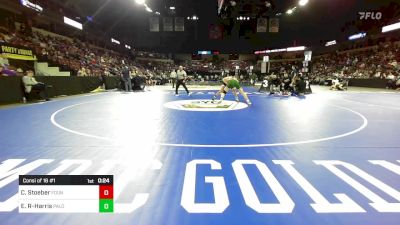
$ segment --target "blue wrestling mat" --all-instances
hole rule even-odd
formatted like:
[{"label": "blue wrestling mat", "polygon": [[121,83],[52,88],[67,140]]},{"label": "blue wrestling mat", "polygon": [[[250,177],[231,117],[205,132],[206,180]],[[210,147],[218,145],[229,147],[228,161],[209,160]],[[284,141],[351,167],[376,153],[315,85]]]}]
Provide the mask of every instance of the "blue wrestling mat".
[{"label": "blue wrestling mat", "polygon": [[[87,96],[79,96],[50,102],[0,109],[0,224],[36,225],[59,224],[73,225],[81,224],[184,225],[273,225],[342,225],[398,225],[400,220],[400,95],[396,93],[351,93],[327,92],[309,95],[303,98],[270,96],[247,89],[253,106],[235,102],[230,94],[219,104],[210,101],[214,91],[195,91],[192,96],[183,95],[176,97],[170,92],[155,91],[125,94],[113,92]],[[23,174],[40,175],[114,175],[114,213],[19,213],[18,176]]]}]

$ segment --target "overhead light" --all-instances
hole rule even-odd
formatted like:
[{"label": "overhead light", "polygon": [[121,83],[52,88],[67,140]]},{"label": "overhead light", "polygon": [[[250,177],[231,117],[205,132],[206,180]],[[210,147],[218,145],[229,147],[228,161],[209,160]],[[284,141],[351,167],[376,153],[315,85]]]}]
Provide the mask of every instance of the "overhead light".
[{"label": "overhead light", "polygon": [[172,6],[171,5],[170,10],[175,10],[175,8],[176,7]]},{"label": "overhead light", "polygon": [[82,30],[83,28],[82,24],[69,18],[64,16],[64,23],[76,28]]},{"label": "overhead light", "polygon": [[151,12],[153,12],[151,8],[147,7],[146,6],[146,11]]},{"label": "overhead light", "polygon": [[353,40],[365,37],[366,35],[366,33],[360,33],[352,35],[347,39],[352,40]]},{"label": "overhead light", "polygon": [[26,7],[30,8],[38,12],[42,12],[43,10],[43,9],[40,5],[32,3],[28,0],[20,0],[21,4],[25,6]]},{"label": "overhead light", "polygon": [[297,8],[297,6],[294,7],[286,11],[287,14],[290,15],[295,12],[295,11]]},{"label": "overhead light", "polygon": [[192,19],[190,18],[192,17],[187,17],[188,20]]},{"label": "overhead light", "polygon": [[382,33],[388,32],[391,31],[398,29],[400,29],[400,22],[397,23],[396,23],[386,26],[382,27]]},{"label": "overhead light", "polygon": [[276,53],[283,52],[287,51],[287,48],[281,48],[283,49],[278,49],[268,50],[267,49],[265,53]]},{"label": "overhead light", "polygon": [[145,0],[135,0],[136,3],[142,5],[145,3]]},{"label": "overhead light", "polygon": [[243,17],[241,16],[240,15],[239,20],[243,20]]},{"label": "overhead light", "polygon": [[288,53],[289,52],[294,51],[300,51],[305,50],[305,46],[300,46],[298,47],[291,47],[287,48]]},{"label": "overhead light", "polygon": [[111,42],[114,43],[118,44],[119,46],[120,42],[119,41],[113,38],[111,38]]},{"label": "overhead light", "polygon": [[336,40],[331,41],[327,42],[326,42],[325,46],[328,47],[326,46],[331,46],[337,44]]},{"label": "overhead light", "polygon": [[283,48],[279,49],[265,50],[259,51],[255,51],[255,54],[263,54],[274,53],[285,52],[289,49],[287,48]]},{"label": "overhead light", "polygon": [[310,1],[308,0],[300,0],[299,3],[300,6],[304,6]]}]

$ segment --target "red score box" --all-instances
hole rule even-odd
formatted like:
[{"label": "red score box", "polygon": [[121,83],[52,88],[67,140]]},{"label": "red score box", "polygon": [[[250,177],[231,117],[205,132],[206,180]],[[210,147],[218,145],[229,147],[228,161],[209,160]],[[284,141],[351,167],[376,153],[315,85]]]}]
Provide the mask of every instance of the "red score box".
[{"label": "red score box", "polygon": [[99,188],[99,195],[100,199],[113,199],[113,186],[111,185],[100,185]]}]

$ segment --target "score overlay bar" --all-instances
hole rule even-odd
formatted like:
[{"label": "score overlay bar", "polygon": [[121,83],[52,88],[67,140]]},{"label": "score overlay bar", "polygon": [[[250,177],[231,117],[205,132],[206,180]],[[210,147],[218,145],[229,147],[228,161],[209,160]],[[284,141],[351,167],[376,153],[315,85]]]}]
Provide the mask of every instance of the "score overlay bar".
[{"label": "score overlay bar", "polygon": [[19,212],[22,213],[112,213],[114,204],[113,197],[113,175],[19,175]]}]

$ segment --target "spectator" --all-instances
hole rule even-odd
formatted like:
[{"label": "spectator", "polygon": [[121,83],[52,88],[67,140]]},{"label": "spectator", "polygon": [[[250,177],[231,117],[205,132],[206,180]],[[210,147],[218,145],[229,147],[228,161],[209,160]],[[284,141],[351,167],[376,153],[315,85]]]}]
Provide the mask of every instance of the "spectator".
[{"label": "spectator", "polygon": [[19,76],[23,76],[24,72],[21,68],[18,68],[16,72],[18,73],[15,75]]},{"label": "spectator", "polygon": [[37,80],[32,76],[34,76],[34,72],[32,70],[28,70],[25,76],[23,76],[22,80],[25,88],[25,92],[27,93],[31,93],[33,91],[38,91],[41,98],[47,101],[51,101],[50,100],[48,97],[47,90],[47,86],[43,83],[35,81]]},{"label": "spectator", "polygon": [[87,74],[85,68],[82,68],[78,70],[77,76],[87,76]]},{"label": "spectator", "polygon": [[393,72],[389,72],[389,75],[386,76],[387,81],[388,79],[387,86],[386,88],[389,89],[396,89],[396,81],[397,83],[396,77],[391,73]]},{"label": "spectator", "polygon": [[47,61],[48,59],[48,54],[45,48],[43,48],[41,53],[42,55],[43,60]]},{"label": "spectator", "polygon": [[132,88],[132,84],[130,75],[130,71],[128,66],[124,66],[122,70],[122,78],[124,82],[125,86],[125,91],[128,92],[133,90]]},{"label": "spectator", "polygon": [[172,83],[172,87],[174,90],[175,86],[176,79],[177,73],[175,71],[175,70],[174,68],[170,74],[170,78]]},{"label": "spectator", "polygon": [[4,66],[0,66],[0,75],[3,76],[15,76],[17,75],[16,71],[15,71],[10,68],[8,68]]}]

